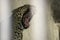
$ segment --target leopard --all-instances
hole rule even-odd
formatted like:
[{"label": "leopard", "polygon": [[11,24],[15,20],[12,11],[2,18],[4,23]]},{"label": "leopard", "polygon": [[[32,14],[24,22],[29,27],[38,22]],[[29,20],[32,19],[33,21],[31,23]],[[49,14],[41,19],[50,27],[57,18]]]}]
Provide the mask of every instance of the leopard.
[{"label": "leopard", "polygon": [[32,17],[31,10],[31,5],[24,5],[22,6],[17,8],[13,10],[12,11],[12,33],[11,40],[22,40],[24,35],[23,36],[23,31],[26,29],[28,29],[30,25],[29,24],[30,21]]}]

